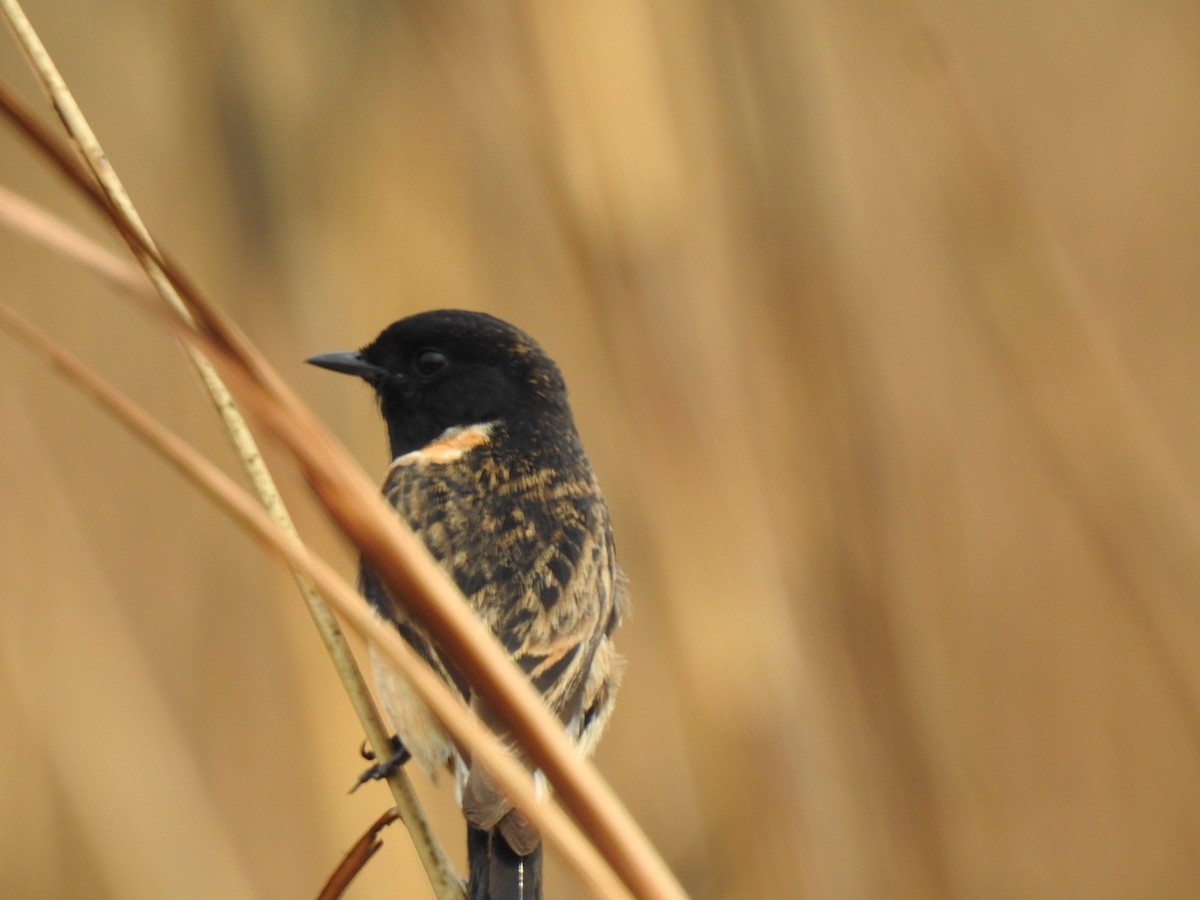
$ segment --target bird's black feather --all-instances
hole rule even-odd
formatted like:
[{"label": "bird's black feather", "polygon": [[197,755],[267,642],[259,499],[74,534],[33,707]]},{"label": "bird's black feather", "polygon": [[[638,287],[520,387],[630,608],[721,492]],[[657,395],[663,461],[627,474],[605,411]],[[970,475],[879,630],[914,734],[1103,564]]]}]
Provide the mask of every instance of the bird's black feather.
[{"label": "bird's black feather", "polygon": [[[574,425],[559,368],[527,334],[484,314],[450,310],[419,314],[391,325],[358,354],[328,354],[312,362],[363,377],[375,388],[394,457],[383,482],[383,494],[452,577],[473,608],[537,688],[585,753],[590,752],[608,717],[622,667],[611,642],[626,607],[624,582],[617,566],[609,514]],[[455,769],[470,830],[471,896],[531,900],[541,896],[541,848],[534,828],[452,743],[395,672],[377,666],[377,682],[405,747],[431,774],[444,762]],[[390,596],[367,566],[360,578],[365,597],[498,733],[504,732],[452,664],[405,611],[404,598]]]}]

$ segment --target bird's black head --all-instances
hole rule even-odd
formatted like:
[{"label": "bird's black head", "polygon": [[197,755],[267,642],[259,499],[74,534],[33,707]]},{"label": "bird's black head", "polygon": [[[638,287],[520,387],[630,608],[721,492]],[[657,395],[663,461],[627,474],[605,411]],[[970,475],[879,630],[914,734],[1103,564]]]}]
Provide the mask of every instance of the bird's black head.
[{"label": "bird's black head", "polygon": [[441,310],[417,314],[391,324],[371,343],[360,350],[319,355],[306,360],[311,364],[361,377],[374,387],[388,430],[393,457],[425,446],[449,428],[499,421],[507,431],[532,439],[564,429],[574,434],[564,384],[558,368],[533,339],[515,327],[486,314],[457,310]]}]

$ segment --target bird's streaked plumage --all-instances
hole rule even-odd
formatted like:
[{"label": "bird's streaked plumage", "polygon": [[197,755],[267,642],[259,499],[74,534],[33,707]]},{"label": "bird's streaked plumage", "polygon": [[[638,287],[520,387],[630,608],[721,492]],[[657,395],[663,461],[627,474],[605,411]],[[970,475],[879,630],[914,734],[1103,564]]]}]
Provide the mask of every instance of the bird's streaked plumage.
[{"label": "bird's streaked plumage", "polygon": [[[609,515],[576,430],[559,368],[526,333],[481,313],[447,310],[418,314],[393,324],[361,351],[313,357],[313,364],[363,377],[374,387],[387,428],[393,460],[383,481],[383,494],[455,580],[473,608],[545,698],[585,755],[591,752],[609,716],[622,667],[611,642],[627,606],[624,582],[617,565]],[[431,775],[447,763],[453,768],[470,834],[471,897],[540,897],[540,838],[527,820],[453,744],[397,672],[376,663],[376,681],[406,751]],[[505,731],[456,669],[405,612],[403,598],[391,597],[365,565],[360,576],[365,597],[500,735]]]}]

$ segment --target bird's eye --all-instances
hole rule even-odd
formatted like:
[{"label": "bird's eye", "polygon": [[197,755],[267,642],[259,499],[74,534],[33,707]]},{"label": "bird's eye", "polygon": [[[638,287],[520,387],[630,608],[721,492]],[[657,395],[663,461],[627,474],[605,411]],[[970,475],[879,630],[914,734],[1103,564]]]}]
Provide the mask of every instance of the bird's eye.
[{"label": "bird's eye", "polygon": [[445,355],[439,350],[430,348],[418,351],[414,359],[414,368],[418,375],[425,377],[432,375],[449,365]]}]

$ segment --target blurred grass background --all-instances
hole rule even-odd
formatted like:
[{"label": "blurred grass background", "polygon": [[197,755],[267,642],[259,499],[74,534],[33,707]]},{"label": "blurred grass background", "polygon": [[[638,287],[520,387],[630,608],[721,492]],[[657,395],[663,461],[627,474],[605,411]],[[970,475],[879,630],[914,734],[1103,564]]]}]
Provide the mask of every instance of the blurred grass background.
[{"label": "blurred grass background", "polygon": [[[369,391],[300,365],[308,354],[360,345],[397,317],[442,305],[488,310],[532,331],[563,365],[584,438],[610,500],[637,607],[621,638],[629,673],[598,762],[694,897],[1193,897],[1200,893],[1200,353],[1200,8],[1174,3],[628,2],[125,2],[27,5],[156,237],[235,317],[374,475],[387,461]],[[286,574],[176,476],[7,339],[0,362],[0,895],[7,897],[311,897],[342,853],[387,801],[379,788],[345,795],[359,769],[357,728]],[[230,456],[174,345],[87,275],[8,232],[0,233],[1,293],[232,470]],[[114,243],[11,133],[0,130],[0,181]],[[405,834],[394,830],[352,897],[427,896]],[[350,574],[354,563],[285,465],[277,468],[306,536]],[[461,859],[461,821],[447,790],[422,789],[442,835]],[[11,43],[2,43],[0,74],[41,102]],[[550,897],[586,895],[555,867]]]}]

